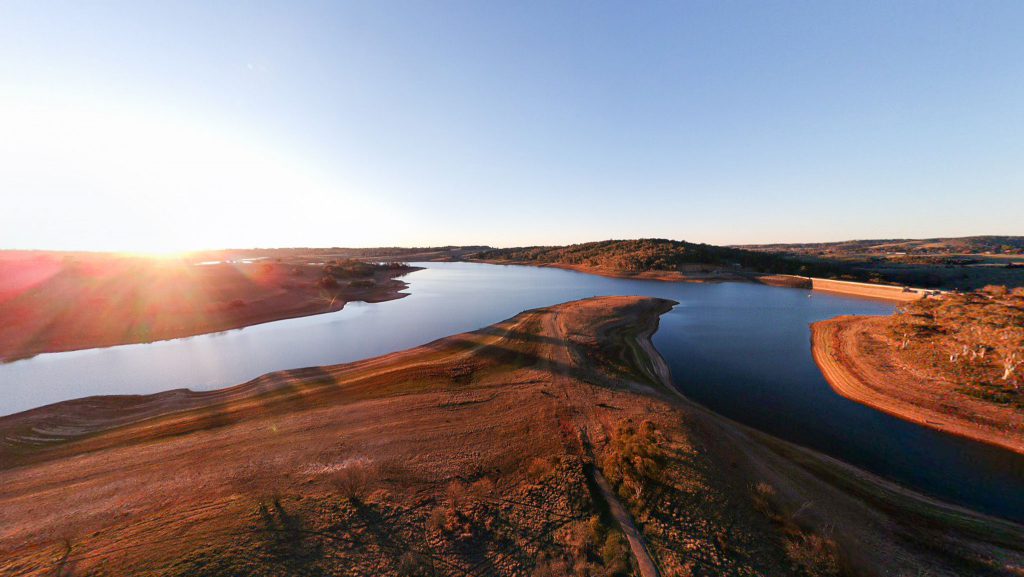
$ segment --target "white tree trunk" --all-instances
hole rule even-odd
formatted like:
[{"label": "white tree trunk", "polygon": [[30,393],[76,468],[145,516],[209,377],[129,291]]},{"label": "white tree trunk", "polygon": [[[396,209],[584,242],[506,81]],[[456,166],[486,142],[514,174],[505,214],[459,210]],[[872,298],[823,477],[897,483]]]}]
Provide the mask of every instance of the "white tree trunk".
[{"label": "white tree trunk", "polygon": [[1016,353],[1012,353],[1004,358],[1004,373],[1001,380],[1008,380],[1015,372],[1022,362],[1024,362]]}]

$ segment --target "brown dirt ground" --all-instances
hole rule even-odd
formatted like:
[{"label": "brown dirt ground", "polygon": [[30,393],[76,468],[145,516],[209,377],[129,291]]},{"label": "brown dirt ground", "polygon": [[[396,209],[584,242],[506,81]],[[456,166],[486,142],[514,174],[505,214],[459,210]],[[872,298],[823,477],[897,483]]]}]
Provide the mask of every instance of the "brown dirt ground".
[{"label": "brown dirt ground", "polygon": [[815,360],[833,389],[843,396],[903,419],[954,434],[1001,446],[1024,454],[1024,414],[1014,408],[988,402],[957,391],[956,384],[929,368],[912,365],[896,355],[897,345],[885,336],[885,318],[845,316],[812,324],[812,348]]},{"label": "brown dirt ground", "polygon": [[[402,352],[350,364],[274,373],[235,388],[205,393],[174,392],[144,397],[99,397],[54,405],[0,419],[0,575],[611,575],[623,553],[613,545],[620,529],[593,475],[608,461],[613,431],[624,422],[650,421],[663,438],[664,470],[639,498],[621,499],[641,531],[660,575],[1007,575],[1024,567],[1021,527],[928,501],[819,455],[761,435],[695,406],[665,387],[664,366],[647,340],[669,300],[608,296],[528,311],[505,322]],[[636,574],[632,562],[619,566],[623,574]]]}]

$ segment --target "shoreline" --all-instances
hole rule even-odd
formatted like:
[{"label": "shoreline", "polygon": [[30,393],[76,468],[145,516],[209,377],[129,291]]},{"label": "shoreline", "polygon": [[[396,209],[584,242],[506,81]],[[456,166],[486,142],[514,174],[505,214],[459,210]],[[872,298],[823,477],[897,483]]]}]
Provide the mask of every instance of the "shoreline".
[{"label": "shoreline", "polygon": [[[230,422],[242,421],[254,404],[289,404],[286,398],[297,394],[307,402],[320,395],[332,399],[335,393],[328,388],[343,375],[348,379],[398,371],[386,368],[392,365],[417,368],[427,366],[439,352],[460,351],[466,341],[474,340],[476,349],[498,348],[503,341],[515,342],[525,334],[545,332],[533,326],[538,318],[550,314],[570,316],[574,325],[585,326],[598,339],[618,343],[655,333],[659,317],[677,302],[653,297],[609,297],[578,300],[525,311],[503,321],[472,331],[444,337],[412,348],[341,364],[289,369],[270,372],[245,382],[205,391],[178,389],[146,394],[96,395],[61,401],[0,417],[0,464],[0,472],[14,463],[15,467],[56,458],[86,453],[117,445],[104,437],[113,436],[126,443],[132,428],[139,427],[148,437],[159,438],[161,428],[173,429],[173,435],[202,430],[207,424],[206,413],[212,411],[230,415]],[[23,435],[18,431],[30,431],[22,440],[37,448],[24,454],[12,449]],[[197,412],[199,421],[181,430],[181,423]],[[607,315],[607,308],[623,312],[621,316]],[[598,368],[586,362],[587,369],[597,372]]]},{"label": "shoreline", "polygon": [[409,294],[400,292],[409,288],[409,284],[399,278],[424,268],[411,266],[404,268],[379,272],[374,275],[375,286],[369,287],[341,287],[333,299],[327,303],[324,297],[309,290],[290,290],[265,301],[255,301],[204,317],[205,325],[178,326],[161,329],[143,337],[128,337],[117,335],[74,335],[66,340],[50,337],[48,342],[17,343],[7,340],[0,343],[0,364],[12,363],[33,358],[39,355],[160,342],[243,329],[252,326],[284,320],[340,311],[350,302],[379,303],[403,298]]},{"label": "shoreline", "polygon": [[[649,362],[663,389],[658,396],[685,410],[709,447],[718,445],[716,458],[722,466],[741,470],[749,479],[768,478],[779,491],[775,497],[781,507],[799,511],[808,506],[810,495],[850,502],[840,507],[850,515],[866,514],[870,519],[883,512],[901,523],[939,525],[958,530],[971,537],[1011,546],[1024,537],[1024,524],[945,501],[911,489],[823,453],[774,436],[719,414],[688,397],[674,385],[669,367],[652,341],[659,325],[656,318],[654,326],[637,334],[637,344],[649,357]],[[857,551],[862,544],[853,533],[842,537],[859,561],[871,564],[871,554]],[[833,516],[827,516],[813,521],[825,530],[837,521]],[[858,511],[866,503],[869,508],[866,512]],[[831,507],[819,501],[819,506]]]},{"label": "shoreline", "polygon": [[727,271],[717,271],[709,273],[686,273],[678,271],[653,271],[632,272],[617,270],[596,268],[585,265],[579,265],[559,263],[540,263],[528,261],[515,261],[476,259],[470,259],[463,262],[505,266],[526,266],[538,268],[554,268],[610,278],[649,280],[664,282],[684,282],[695,283],[718,282],[752,282],[750,278],[746,276]]},{"label": "shoreline", "polygon": [[[326,307],[305,295],[292,295],[291,302],[275,309],[254,312],[247,318],[221,319],[216,323],[199,327],[183,327],[142,338],[88,337],[79,342],[52,343],[17,347],[11,343],[0,342],[0,364],[12,363],[33,358],[38,355],[107,348],[126,345],[145,344],[237,330],[272,322],[340,311],[350,302],[379,303],[403,298],[409,293],[401,293],[410,285],[398,278],[425,268],[410,266],[405,269],[376,274],[377,280],[384,282],[370,289],[355,289],[347,287],[338,295],[344,297],[332,302]],[[852,296],[888,302],[906,302],[907,298],[861,292],[810,287],[812,279],[790,275],[775,275],[718,271],[707,273],[687,273],[676,271],[648,271],[636,273],[601,269],[586,266],[555,263],[536,263],[525,261],[501,261],[471,259],[463,262],[503,266],[527,266],[539,268],[553,268],[609,278],[691,283],[715,283],[732,282],[749,283],[786,288],[795,288],[845,296]],[[828,281],[840,284],[845,281]]]},{"label": "shoreline", "polygon": [[[213,544],[250,563],[262,546],[263,520],[277,508],[321,531],[335,531],[338,507],[349,507],[332,476],[355,463],[380,462],[380,469],[367,468],[383,489],[363,495],[356,506],[411,512],[422,503],[443,508],[451,484],[487,475],[505,491],[490,502],[513,506],[537,487],[531,472],[553,455],[575,468],[550,478],[563,483],[567,495],[585,486],[588,465],[615,482],[611,466],[620,424],[651,419],[668,439],[674,483],[691,483],[666,502],[658,492],[621,496],[655,562],[685,563],[688,543],[738,564],[748,560],[721,548],[718,535],[746,534],[782,560],[765,574],[785,574],[784,544],[818,535],[836,544],[838,561],[864,575],[896,574],[911,567],[923,567],[935,574],[967,574],[992,551],[1003,567],[1024,566],[1023,526],[926,497],[818,453],[775,438],[721,416],[689,400],[672,385],[668,367],[651,339],[673,301],[642,297],[595,297],[522,312],[505,321],[402,351],[345,364],[275,372],[233,387],[200,393],[180,390],[152,395],[93,397],[60,403],[0,419],[0,472],[5,487],[0,509],[0,567],[32,574],[52,573],[52,561],[64,545],[50,531],[58,518],[84,567],[108,560],[125,573],[145,564],[186,561],[178,575],[195,573],[186,556]],[[433,528],[434,554],[456,561],[462,559]],[[324,540],[323,547],[349,566],[360,559]],[[151,540],[150,526],[181,538]],[[670,521],[649,513],[678,505]],[[57,488],[70,486],[77,496],[71,505]],[[515,510],[515,518],[538,514],[533,506]],[[764,484],[772,490],[759,496],[751,491]],[[547,502],[572,503],[562,496]]]},{"label": "shoreline", "polygon": [[[779,461],[773,466],[797,466],[846,485],[863,497],[897,508],[931,510],[930,514],[949,513],[965,518],[975,517],[1010,528],[1024,531],[1024,525],[952,503],[918,492],[821,452],[774,436],[720,414],[689,398],[674,385],[667,363],[654,345],[652,339],[657,330],[657,322],[653,328],[638,333],[636,338],[641,349],[650,355],[650,363],[655,368],[654,374],[674,401],[695,411],[712,426],[730,435],[746,438],[761,449],[768,449],[760,457],[769,461]],[[910,498],[911,503],[894,503],[897,498]],[[838,483],[826,481],[832,487]]]},{"label": "shoreline", "polygon": [[560,263],[541,263],[529,261],[512,261],[471,259],[463,262],[510,266],[526,266],[540,268],[554,268],[610,278],[659,281],[664,282],[709,283],[736,282],[759,284],[783,288],[792,288],[842,296],[863,298],[887,302],[898,303],[916,300],[933,291],[912,287],[906,290],[901,286],[876,284],[780,274],[758,273],[745,270],[734,271],[719,269],[712,272],[651,271],[633,272],[598,268],[589,266]]},{"label": "shoreline", "polygon": [[[878,378],[881,370],[872,364],[879,355],[864,352],[867,326],[874,317],[843,316],[811,324],[811,345],[813,358],[833,391],[846,398],[897,418],[949,434],[1000,447],[1024,455],[1024,420],[1011,409],[991,404],[951,390],[952,384],[942,383],[929,389],[926,383],[912,375],[898,373],[902,369],[889,367],[886,378]],[[1010,428],[1003,424],[1009,420]]]}]

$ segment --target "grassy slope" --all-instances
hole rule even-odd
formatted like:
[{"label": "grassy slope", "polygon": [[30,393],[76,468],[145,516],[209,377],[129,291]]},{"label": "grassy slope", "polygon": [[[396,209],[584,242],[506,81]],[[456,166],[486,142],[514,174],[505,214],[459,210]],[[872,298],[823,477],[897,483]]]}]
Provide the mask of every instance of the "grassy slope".
[{"label": "grassy slope", "polygon": [[[605,575],[631,572],[629,554],[606,499],[595,486],[595,470],[603,471],[638,524],[662,575],[915,574],[1002,574],[1023,563],[1020,528],[928,502],[814,454],[754,433],[682,400],[664,386],[662,366],[645,340],[671,302],[656,299],[607,297],[529,311],[502,323],[391,355],[345,365],[275,373],[228,390],[205,393],[176,392],[146,397],[105,397],[59,404],[0,420],[0,574],[213,575]],[[657,466],[637,472],[622,463],[642,462],[626,455],[640,455]]]}]

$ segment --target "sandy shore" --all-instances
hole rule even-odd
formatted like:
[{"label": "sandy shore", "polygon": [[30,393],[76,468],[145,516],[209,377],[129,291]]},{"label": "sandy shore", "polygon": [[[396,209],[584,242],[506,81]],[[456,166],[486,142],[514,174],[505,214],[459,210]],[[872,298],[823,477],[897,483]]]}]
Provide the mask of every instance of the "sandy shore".
[{"label": "sandy shore", "polygon": [[895,345],[881,338],[880,318],[845,316],[812,324],[812,349],[815,360],[833,389],[842,396],[897,417],[949,433],[1000,446],[1024,454],[1024,415],[1011,408],[983,401],[957,391],[955,384],[921,370],[905,366],[892,354]]}]

